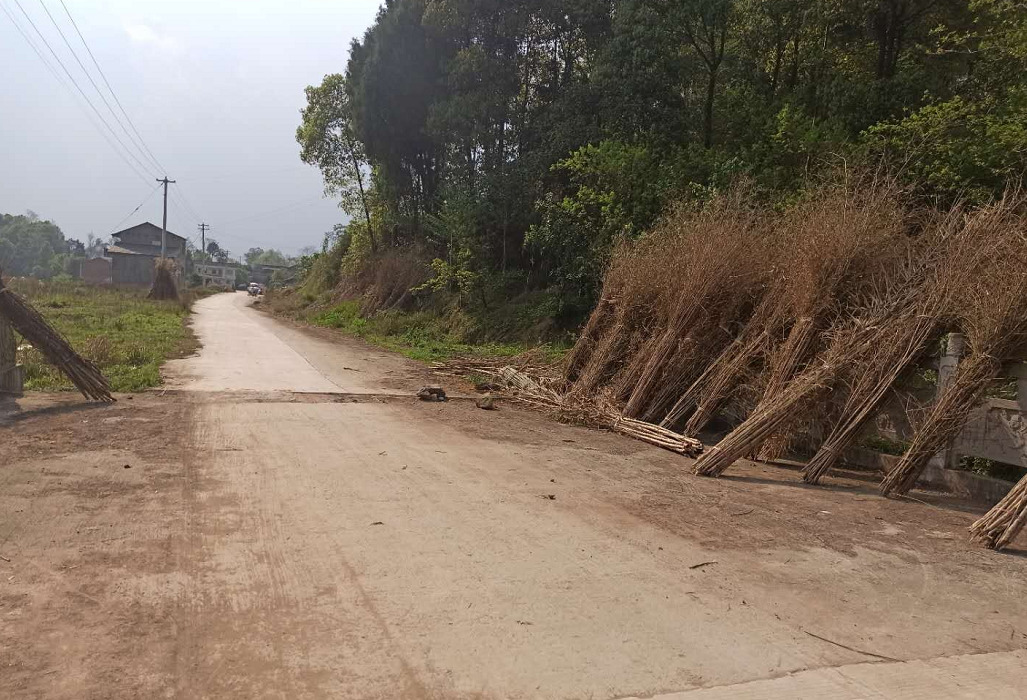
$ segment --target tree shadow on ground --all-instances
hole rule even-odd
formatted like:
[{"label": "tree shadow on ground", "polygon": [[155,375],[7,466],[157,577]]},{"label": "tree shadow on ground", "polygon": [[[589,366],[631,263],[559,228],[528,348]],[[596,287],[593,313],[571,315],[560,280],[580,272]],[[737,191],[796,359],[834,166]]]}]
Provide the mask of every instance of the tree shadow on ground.
[{"label": "tree shadow on ground", "polygon": [[[725,474],[717,478],[733,481],[772,486],[780,486],[820,492],[829,492],[881,499],[882,502],[893,501],[940,508],[957,512],[976,515],[984,514],[991,507],[986,504],[972,502],[953,494],[914,491],[914,495],[887,498],[880,494],[877,488],[882,476],[871,472],[853,471],[842,468],[831,473],[836,478],[857,483],[832,483],[829,475],[828,480],[818,485],[809,484],[801,480],[800,473],[804,465],[790,462],[752,462],[750,468],[762,468],[767,471],[780,473],[780,477],[732,473]],[[794,474],[795,478],[789,478],[789,474]]]},{"label": "tree shadow on ground", "polygon": [[20,397],[8,394],[0,394],[0,426],[11,425],[30,419],[61,415],[84,411],[110,407],[111,404],[97,402],[81,401],[74,403],[61,403],[54,405],[27,409],[23,409],[19,402]]}]

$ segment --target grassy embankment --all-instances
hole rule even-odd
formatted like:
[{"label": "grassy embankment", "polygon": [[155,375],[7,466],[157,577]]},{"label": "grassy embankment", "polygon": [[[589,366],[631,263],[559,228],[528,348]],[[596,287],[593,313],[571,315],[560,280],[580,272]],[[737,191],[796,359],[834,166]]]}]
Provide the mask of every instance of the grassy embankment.
[{"label": "grassy embankment", "polygon": [[[65,336],[76,350],[99,366],[116,392],[131,392],[161,385],[160,366],[167,359],[189,355],[198,345],[186,322],[194,295],[189,292],[181,302],[147,300],[145,290],[100,288],[75,282],[60,282],[19,279],[9,283],[13,290],[28,299],[39,312]],[[27,375],[26,388],[32,390],[70,390],[74,387],[33,348],[23,346],[19,351],[19,361],[25,366]]]},{"label": "grassy embankment", "polygon": [[572,336],[549,330],[550,316],[544,299],[532,297],[509,303],[486,314],[473,314],[454,306],[437,305],[429,309],[417,311],[388,310],[366,315],[361,313],[361,302],[357,300],[331,300],[327,297],[315,298],[295,290],[267,294],[263,305],[271,312],[321,327],[335,329],[422,362],[432,362],[458,356],[514,356],[529,351],[540,351],[553,361],[562,356],[572,344]]}]

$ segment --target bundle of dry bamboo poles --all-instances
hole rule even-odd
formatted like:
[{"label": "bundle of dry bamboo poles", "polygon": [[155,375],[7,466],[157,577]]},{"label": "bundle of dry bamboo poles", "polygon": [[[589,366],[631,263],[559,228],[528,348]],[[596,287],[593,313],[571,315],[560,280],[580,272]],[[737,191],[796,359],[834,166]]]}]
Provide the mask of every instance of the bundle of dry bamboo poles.
[{"label": "bundle of dry bamboo poles", "polygon": [[467,367],[462,367],[458,360],[435,364],[436,370],[449,375],[462,376],[473,373],[490,377],[495,383],[506,387],[511,398],[525,404],[554,414],[560,419],[618,433],[687,456],[696,456],[702,452],[703,446],[699,441],[653,424],[623,416],[610,401],[603,399],[587,400],[580,396],[563,393],[556,388],[561,382],[552,378],[532,376],[521,370],[508,365],[499,365],[494,361],[485,360],[469,361]]},{"label": "bundle of dry bamboo poles", "polygon": [[929,255],[920,255],[923,242],[915,239],[910,242],[906,257],[898,259],[899,264],[885,271],[868,287],[862,300],[854,302],[848,316],[839,319],[832,330],[822,334],[828,345],[796,376],[784,382],[779,390],[767,394],[750,416],[713,451],[696,465],[696,473],[713,476],[721,474],[733,460],[751,452],[754,446],[778,436],[789,434],[788,427],[804,419],[803,411],[817,406],[818,393],[828,389],[845,392],[844,379],[850,377],[847,399],[835,427],[804,473],[805,479],[815,483],[828,471],[845,447],[853,440],[900,374],[921,352],[932,337],[937,337],[941,317],[948,308],[945,291],[951,288],[948,278],[937,284],[937,269]]},{"label": "bundle of dry bamboo poles", "polygon": [[982,543],[989,548],[1000,550],[1009,545],[1027,524],[1027,477],[1023,477],[1017,484],[999,503],[970,527],[971,539]]},{"label": "bundle of dry bamboo poles", "polygon": [[887,475],[881,485],[881,492],[886,495],[902,495],[912,489],[930,459],[954,439],[962,428],[971,412],[982,400],[989,382],[998,375],[1004,362],[1016,358],[1027,346],[1027,240],[1027,220],[1023,217],[1027,206],[1027,192],[1016,190],[1008,193],[1002,199],[968,214],[956,242],[959,246],[962,271],[954,303],[956,321],[966,340],[969,351],[945,383],[898,465]]},{"label": "bundle of dry bamboo poles", "polygon": [[106,402],[114,402],[108,382],[96,365],[77,354],[68,342],[33,308],[21,297],[6,287],[0,278],[0,315],[6,319],[14,329],[45,356],[49,361],[66,375],[86,398]]}]

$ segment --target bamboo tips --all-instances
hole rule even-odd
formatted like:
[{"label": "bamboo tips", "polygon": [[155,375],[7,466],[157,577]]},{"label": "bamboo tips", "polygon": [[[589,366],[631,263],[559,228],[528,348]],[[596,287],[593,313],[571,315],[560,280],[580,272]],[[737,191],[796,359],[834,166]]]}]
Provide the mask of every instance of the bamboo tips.
[{"label": "bamboo tips", "polygon": [[87,399],[105,402],[114,402],[108,381],[93,363],[77,354],[67,341],[34,309],[22,298],[4,286],[0,278],[0,315],[6,319],[14,329],[43,354],[49,361],[66,375]]}]

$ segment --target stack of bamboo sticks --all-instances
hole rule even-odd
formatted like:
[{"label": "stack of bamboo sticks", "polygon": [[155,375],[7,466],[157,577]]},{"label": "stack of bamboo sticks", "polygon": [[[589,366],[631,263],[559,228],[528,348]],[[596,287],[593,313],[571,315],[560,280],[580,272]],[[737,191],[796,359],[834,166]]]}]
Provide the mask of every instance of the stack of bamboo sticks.
[{"label": "stack of bamboo sticks", "polygon": [[[480,374],[490,377],[495,383],[505,387],[509,397],[521,403],[553,414],[562,420],[618,433],[679,454],[694,457],[702,452],[703,446],[700,441],[656,425],[624,416],[606,397],[587,399],[580,396],[563,393],[557,388],[558,382],[551,378],[533,376],[511,366],[497,366],[491,362],[478,360],[469,362],[474,374]],[[459,361],[450,361],[435,367],[450,375],[465,376],[470,371],[460,368]]]},{"label": "stack of bamboo sticks", "polygon": [[49,361],[66,375],[86,398],[106,402],[114,402],[108,382],[96,365],[77,354],[68,342],[34,309],[22,298],[6,287],[0,278],[0,315],[6,319],[13,328],[45,356]]},{"label": "stack of bamboo sticks", "polygon": [[986,546],[993,549],[1001,550],[1010,544],[1027,524],[1027,477],[1023,477],[1007,496],[970,527],[971,539],[982,542]]}]

